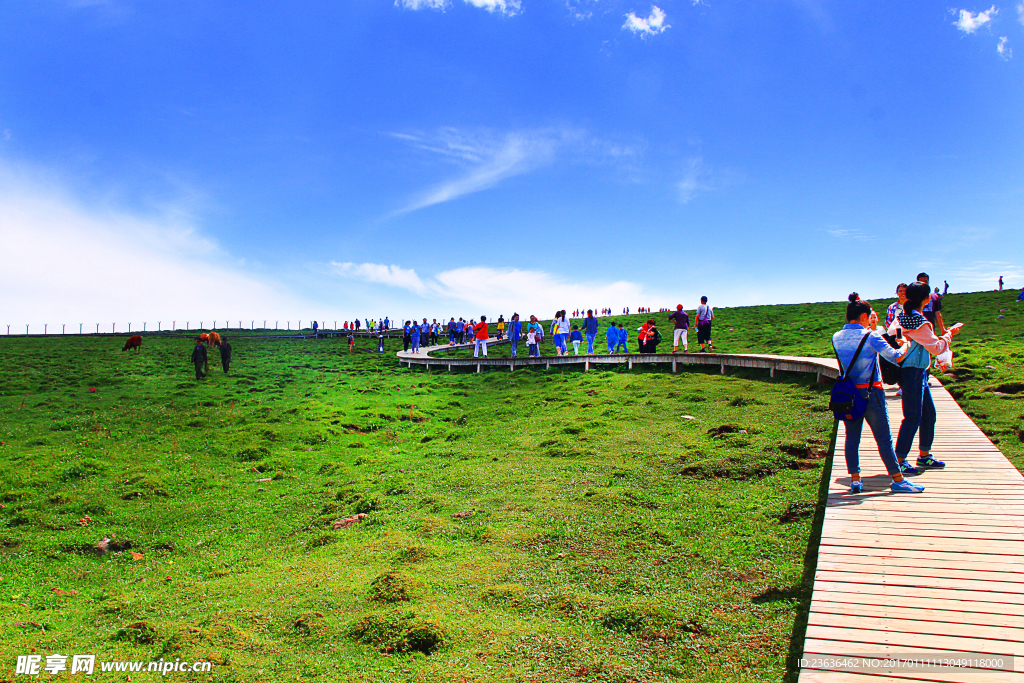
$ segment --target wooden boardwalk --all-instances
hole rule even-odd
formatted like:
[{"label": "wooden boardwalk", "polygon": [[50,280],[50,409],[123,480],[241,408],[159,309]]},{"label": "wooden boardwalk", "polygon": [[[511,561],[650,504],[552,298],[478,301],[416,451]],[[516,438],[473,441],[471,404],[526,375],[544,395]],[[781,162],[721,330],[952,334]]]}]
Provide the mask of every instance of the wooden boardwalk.
[{"label": "wooden boardwalk", "polygon": [[[865,424],[859,452],[866,492],[851,496],[843,452],[844,434],[840,427],[824,519],[799,683],[871,683],[913,680],[987,683],[1024,682],[1024,478],[933,377],[931,386],[938,417],[933,456],[948,463],[945,470],[926,470],[912,480],[926,487],[921,494],[893,494],[869,429]],[[846,658],[851,655],[910,655],[973,660],[974,666],[915,669],[879,666],[847,671],[821,660]],[[894,388],[886,392],[894,440],[903,414]],[[993,660],[1012,666],[1011,657],[1020,657],[1013,670],[999,670]],[[916,444],[908,460],[916,460]]]},{"label": "wooden boardwalk", "polygon": [[[839,373],[837,360],[833,359],[808,357],[795,357],[759,354],[691,353],[620,354],[568,355],[563,356],[549,355],[530,358],[525,355],[515,358],[505,357],[451,358],[430,354],[437,354],[474,347],[472,343],[453,346],[443,345],[421,348],[419,353],[397,352],[398,361],[409,366],[419,365],[429,370],[433,368],[450,370],[460,367],[475,368],[476,373],[488,368],[502,368],[514,371],[521,368],[542,366],[546,369],[561,366],[581,366],[585,372],[595,365],[624,364],[631,370],[635,365],[656,364],[671,366],[672,372],[676,372],[679,365],[692,364],[718,366],[723,375],[728,367],[741,367],[767,369],[773,377],[776,370],[795,372],[815,373],[819,380],[823,377],[836,378]],[[488,341],[489,346],[507,343],[507,339],[499,341],[493,338]],[[526,353],[526,344],[521,342],[520,350]]]}]

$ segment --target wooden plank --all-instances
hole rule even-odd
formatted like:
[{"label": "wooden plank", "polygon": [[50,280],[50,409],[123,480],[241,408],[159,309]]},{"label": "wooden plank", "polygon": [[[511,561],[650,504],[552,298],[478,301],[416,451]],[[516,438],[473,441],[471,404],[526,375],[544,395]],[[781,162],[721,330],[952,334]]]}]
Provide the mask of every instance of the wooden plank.
[{"label": "wooden plank", "polygon": [[880,668],[867,671],[840,671],[816,669],[805,669],[800,672],[799,683],[904,683],[915,680],[932,681],[939,683],[1021,683],[1022,679],[1021,675],[1013,672],[976,669],[958,669],[950,671],[938,670],[918,671],[903,669],[884,669]]},{"label": "wooden plank", "polygon": [[1024,656],[1024,643],[1004,640],[929,634],[927,638],[919,640],[907,637],[907,634],[874,629],[848,628],[808,625],[806,633],[806,639],[815,639],[874,644],[900,648],[912,644],[920,644],[926,640],[928,648],[941,649],[956,652],[968,652],[995,655]]},{"label": "wooden plank", "polygon": [[[834,581],[821,579],[815,581],[815,595],[819,589],[825,591],[879,594],[889,596],[890,600],[895,600],[897,596],[901,599],[906,596],[952,600],[965,600],[990,603],[1008,608],[1016,606],[1020,599],[1019,594],[979,590],[968,590],[920,586],[904,586],[897,593],[892,587],[877,583],[865,583]],[[999,608],[993,607],[993,613],[1000,613]],[[810,610],[813,612],[813,603]]]},{"label": "wooden plank", "polygon": [[[951,629],[950,624],[913,618],[887,616],[815,612],[809,616],[809,625],[845,629],[881,631],[894,633],[963,638],[972,638],[1003,642],[1009,647],[1024,647],[1024,629],[1010,627],[1003,624],[989,624],[985,625],[962,623]],[[931,642],[930,638],[925,639],[914,639],[916,643]]]},{"label": "wooden plank", "polygon": [[[1024,594],[1024,586],[1019,583],[1003,581],[936,577],[927,578],[903,574],[862,573],[847,571],[817,570],[816,579],[827,581],[864,584],[869,583],[876,586],[914,586],[971,591],[982,591],[1009,594]],[[1017,597],[1019,601],[1024,602],[1024,598]]]},{"label": "wooden plank", "polygon": [[811,612],[814,612],[816,601],[829,602],[851,603],[877,606],[883,612],[888,606],[909,607],[920,609],[933,609],[968,612],[984,615],[992,615],[987,618],[998,620],[1008,617],[1024,617],[1024,605],[1012,603],[1002,603],[984,602],[956,597],[950,598],[913,596],[901,592],[898,596],[894,596],[891,591],[872,593],[863,591],[861,586],[855,584],[853,590],[838,590],[814,589]]},{"label": "wooden plank", "polygon": [[866,604],[847,602],[821,600],[815,602],[815,611],[811,616],[825,613],[876,617],[883,612],[879,607],[884,607],[885,618],[930,621],[942,624],[953,624],[955,632],[960,633],[955,627],[962,624],[973,624],[991,627],[993,623],[1000,624],[994,628],[1000,629],[1005,627],[1020,630],[1024,629],[1024,616],[1002,615],[993,615],[986,612],[976,612],[960,610],[929,608],[908,606],[890,601],[884,605]]},{"label": "wooden plank", "polygon": [[989,580],[1019,584],[1024,592],[1024,572],[1020,571],[1024,565],[1019,566],[1013,571],[997,571],[987,566],[982,569],[966,569],[943,566],[910,566],[901,564],[860,562],[849,561],[839,562],[819,557],[816,571],[843,572],[851,572],[861,574],[880,574],[919,578],[928,577],[956,579]]},{"label": "wooden plank", "polygon": [[842,544],[822,544],[818,554],[849,555],[883,557],[895,557],[925,560],[931,559],[939,562],[953,560],[960,562],[969,562],[974,564],[1015,562],[1016,560],[1005,556],[980,553],[961,553],[949,550],[929,550],[913,548],[873,548],[853,547]]}]

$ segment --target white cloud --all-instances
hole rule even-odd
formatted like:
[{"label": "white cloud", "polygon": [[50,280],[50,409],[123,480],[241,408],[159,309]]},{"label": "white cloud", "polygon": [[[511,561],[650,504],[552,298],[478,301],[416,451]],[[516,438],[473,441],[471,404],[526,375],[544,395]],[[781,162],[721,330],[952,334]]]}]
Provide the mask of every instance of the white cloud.
[{"label": "white cloud", "polygon": [[988,10],[973,13],[968,10],[964,9],[959,10],[957,21],[955,23],[956,27],[963,32],[969,34],[973,33],[987,24],[991,22],[992,17],[998,13],[998,10],[993,6]]},{"label": "white cloud", "polygon": [[402,7],[406,9],[413,10],[429,9],[438,10],[443,10],[447,8],[448,4],[448,0],[395,0],[395,6]]},{"label": "white cloud", "polygon": [[670,25],[665,23],[666,16],[663,10],[656,6],[652,5],[650,14],[645,18],[638,17],[633,11],[627,14],[623,29],[631,30],[634,34],[638,34],[642,37],[663,33]]},{"label": "white cloud", "polygon": [[1020,2],[1016,7],[1018,16],[1019,23],[1024,24],[1024,2]]},{"label": "white cloud", "polygon": [[997,53],[1002,59],[1007,60],[1012,57],[1012,48],[1008,44],[1008,37],[1003,36],[999,38],[997,46]]},{"label": "white cloud", "polygon": [[356,264],[350,262],[340,263],[331,261],[330,265],[335,273],[344,277],[407,289],[421,295],[427,293],[427,289],[414,270],[402,268],[398,266],[369,263]]},{"label": "white cloud", "polygon": [[4,253],[4,264],[0,271],[0,322],[38,325],[62,323],[102,323],[101,331],[117,320],[120,331],[130,319],[136,327],[145,319],[153,327],[158,319],[166,327],[174,320],[193,323],[261,316],[299,316],[310,308],[306,303],[284,290],[282,286],[240,267],[211,240],[203,235],[179,212],[168,210],[156,216],[141,216],[115,208],[84,205],[38,174],[0,165],[0,253]]},{"label": "white cloud", "polygon": [[469,4],[486,10],[492,13],[497,13],[508,16],[514,16],[521,11],[521,4],[520,0],[464,0]]},{"label": "white cloud", "polygon": [[614,309],[662,300],[638,284],[627,281],[603,282],[584,282],[537,270],[504,269],[481,266],[460,268],[444,271],[429,279],[423,279],[414,270],[376,264],[335,264],[335,273],[344,277],[376,281],[405,289],[423,298],[419,301],[405,301],[402,306],[408,311],[444,305],[454,315],[472,316],[505,314],[506,318],[515,310],[525,317],[532,314],[548,318],[558,309],[610,307]]}]

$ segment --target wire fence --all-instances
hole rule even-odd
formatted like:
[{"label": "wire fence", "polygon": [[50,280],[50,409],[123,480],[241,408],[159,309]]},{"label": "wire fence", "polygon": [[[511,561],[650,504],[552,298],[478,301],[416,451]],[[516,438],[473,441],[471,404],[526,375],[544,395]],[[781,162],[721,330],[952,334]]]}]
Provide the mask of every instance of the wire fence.
[{"label": "wire fence", "polygon": [[[288,332],[313,334],[313,320],[250,320],[247,327],[244,320],[212,320],[208,326],[206,321],[185,321],[171,320],[168,326],[165,321],[147,322],[107,323],[7,324],[0,331],[9,337],[81,335],[140,335],[163,334],[197,334],[208,331],[216,331],[220,333],[257,333],[262,334]],[[359,328],[352,327],[353,321],[325,321],[316,321],[318,332],[335,334],[353,331],[364,333],[368,331],[362,319]],[[394,327],[383,330],[378,321],[376,330],[394,331]]]}]

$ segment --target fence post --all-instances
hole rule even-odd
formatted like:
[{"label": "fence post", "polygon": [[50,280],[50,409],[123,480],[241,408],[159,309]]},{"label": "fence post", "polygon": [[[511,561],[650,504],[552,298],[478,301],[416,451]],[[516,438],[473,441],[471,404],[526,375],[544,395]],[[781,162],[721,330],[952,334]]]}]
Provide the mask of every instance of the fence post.
[{"label": "fence post", "polygon": [[67,324],[62,324],[62,335],[66,334],[65,333],[65,325]]},{"label": "fence post", "polygon": [[26,324],[26,336],[28,336],[29,332],[29,326],[30,325]]},{"label": "fence post", "polygon": [[80,323],[80,330],[79,334],[81,335],[82,333],[82,329],[83,325],[84,324]]},{"label": "fence post", "polygon": [[161,321],[158,321],[158,333],[162,331],[161,328]]},{"label": "fence post", "polygon": [[99,323],[97,323],[96,326],[96,332],[98,335],[99,331]]},{"label": "fence post", "polygon": [[128,329],[129,335],[131,331],[130,322],[128,324]]},{"label": "fence post", "polygon": [[116,322],[112,323],[112,334],[115,333],[116,329]]},{"label": "fence post", "polygon": [[10,325],[7,325],[7,336],[11,335],[10,334]]},{"label": "fence post", "polygon": [[213,321],[213,325],[211,329],[211,330],[215,330],[216,328],[216,320]]}]

